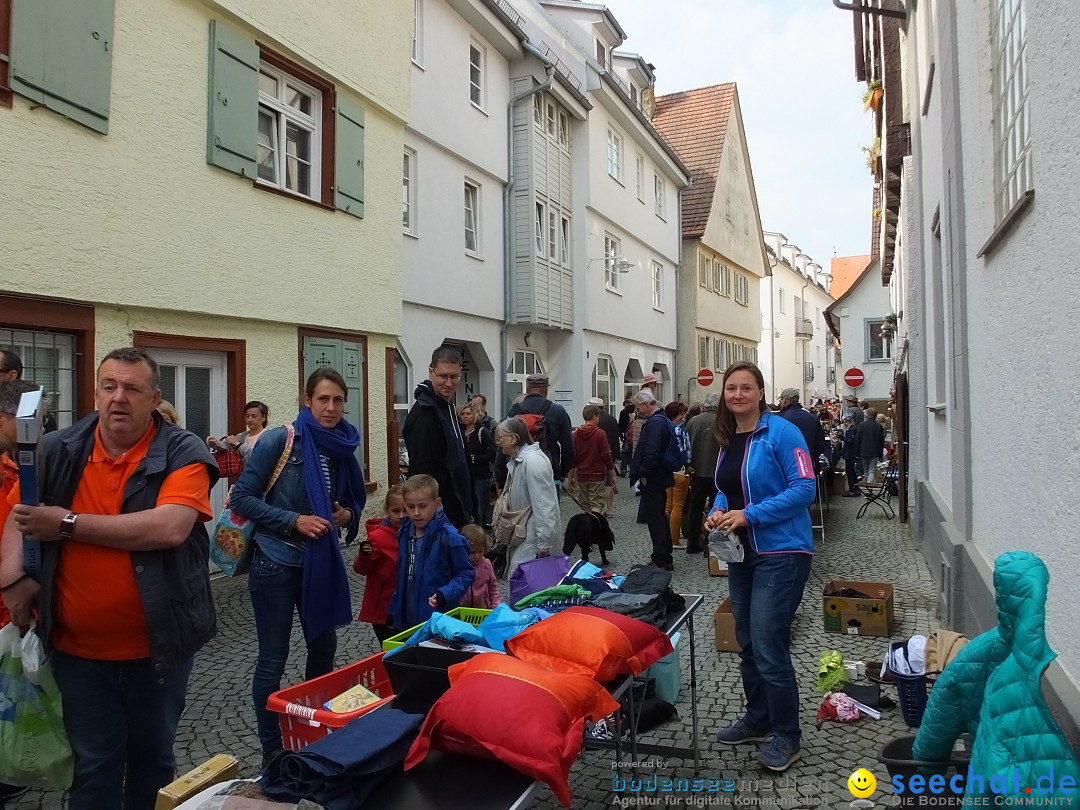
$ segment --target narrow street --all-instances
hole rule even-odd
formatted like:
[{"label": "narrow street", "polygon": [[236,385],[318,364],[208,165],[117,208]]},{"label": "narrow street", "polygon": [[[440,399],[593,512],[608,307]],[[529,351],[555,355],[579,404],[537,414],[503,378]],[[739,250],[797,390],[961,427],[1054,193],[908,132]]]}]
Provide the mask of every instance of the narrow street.
[{"label": "narrow street", "polygon": [[[782,777],[758,768],[755,746],[721,747],[711,740],[713,730],[740,715],[742,698],[737,654],[715,651],[713,613],[727,594],[726,578],[708,576],[702,558],[676,550],[674,588],[683,593],[702,593],[706,598],[695,619],[700,727],[704,777],[736,780],[736,793],[699,795],[741,800],[756,798],[784,808],[845,807],[851,800],[846,779],[859,766],[873,771],[882,790],[887,776],[875,754],[887,740],[908,733],[898,709],[886,710],[880,721],[864,718],[849,726],[830,722],[816,728],[815,717],[821,698],[815,687],[818,658],[824,650],[838,649],[847,660],[881,660],[888,639],[827,634],[822,625],[821,588],[829,578],[892,582],[895,588],[895,639],[937,628],[934,613],[935,589],[925,562],[913,544],[909,529],[874,509],[858,521],[854,518],[862,500],[834,497],[826,519],[826,543],[816,531],[817,553],[794,631],[793,649],[802,697],[803,757]],[[176,749],[179,771],[184,772],[216,753],[229,753],[241,761],[242,775],[253,776],[260,757],[250,700],[250,676],[257,649],[245,578],[222,579],[213,583],[218,613],[218,635],[197,657],[189,691],[188,706],[177,735]],[[585,751],[569,777],[575,808],[598,808],[612,805],[612,752]],[[621,478],[614,525],[617,546],[610,559],[618,572],[649,559],[646,528],[635,523],[636,500]],[[677,706],[679,717],[649,734],[647,740],[690,745],[689,647],[681,644],[683,680]],[[355,661],[377,651],[374,636],[366,625],[355,624],[340,633],[338,663]],[[59,795],[31,792],[9,808],[52,810],[66,806]],[[692,764],[672,759],[659,776],[692,777]],[[291,660],[285,679],[291,684],[302,680],[303,659],[299,653]],[[545,787],[534,806],[548,810],[559,807]],[[363,584],[355,577],[354,606],[358,606]],[[563,498],[564,523],[574,505]],[[297,623],[294,638],[297,651],[303,647]],[[893,687],[883,687],[883,693],[895,697]]]}]

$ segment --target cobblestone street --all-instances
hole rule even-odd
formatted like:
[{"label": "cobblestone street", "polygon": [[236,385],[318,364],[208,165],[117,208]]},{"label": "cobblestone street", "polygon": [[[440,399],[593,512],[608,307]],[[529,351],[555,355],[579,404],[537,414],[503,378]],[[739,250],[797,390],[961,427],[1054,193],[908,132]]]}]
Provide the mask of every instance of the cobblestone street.
[{"label": "cobblestone street", "polygon": [[[888,581],[895,585],[895,639],[936,629],[935,592],[926,564],[916,550],[907,527],[887,518],[875,508],[857,522],[854,516],[862,500],[834,497],[826,519],[826,543],[818,542],[813,568],[794,630],[793,650],[802,694],[803,757],[780,777],[757,767],[757,746],[726,747],[712,742],[712,731],[741,714],[742,696],[736,654],[714,650],[713,612],[727,594],[726,578],[709,576],[702,558],[676,549],[674,587],[682,593],[701,593],[706,597],[695,618],[703,776],[737,780],[735,793],[697,795],[731,802],[757,799],[784,807],[846,807],[851,801],[846,778],[858,767],[868,767],[878,779],[879,790],[874,798],[879,807],[893,800],[879,789],[887,784],[887,775],[876,759],[876,753],[887,740],[909,733],[897,709],[886,709],[880,721],[864,718],[852,725],[829,723],[816,727],[815,716],[821,697],[815,687],[817,660],[824,650],[839,649],[847,660],[881,660],[888,639],[825,633],[822,622],[821,593],[824,582],[831,579]],[[250,677],[257,649],[245,578],[214,581],[219,626],[217,637],[198,654],[190,685],[188,705],[175,742],[179,771],[184,772],[214,754],[227,753],[241,760],[241,775],[253,776],[260,759],[250,699]],[[585,751],[569,777],[576,808],[596,808],[613,805],[613,752]],[[621,478],[614,525],[617,541],[611,563],[620,572],[649,558],[646,527],[635,522],[636,501]],[[681,717],[648,734],[643,741],[690,745],[689,652],[686,635],[681,643],[683,680],[677,708]],[[355,624],[340,633],[338,661],[341,666],[376,652],[376,640],[367,625]],[[7,807],[52,809],[67,806],[59,795],[32,792]],[[692,777],[692,763],[674,759],[655,770],[662,776]],[[303,657],[297,653],[287,668],[285,683],[301,682]],[[534,806],[547,809],[559,807],[545,787]],[[354,577],[354,605],[359,605],[361,578]],[[573,504],[563,499],[564,520],[572,514]],[[695,806],[687,793],[681,795],[683,806]],[[303,648],[297,625],[294,649]],[[895,698],[893,687],[883,687],[883,693]]]}]

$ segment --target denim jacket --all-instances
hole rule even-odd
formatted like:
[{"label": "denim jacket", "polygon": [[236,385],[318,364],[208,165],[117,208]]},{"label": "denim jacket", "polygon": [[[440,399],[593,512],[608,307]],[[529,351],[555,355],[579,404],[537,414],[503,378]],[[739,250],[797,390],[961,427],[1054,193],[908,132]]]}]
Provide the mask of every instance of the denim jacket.
[{"label": "denim jacket", "polygon": [[[302,429],[298,424],[294,424],[295,432],[293,446],[281,473],[274,485],[264,497],[263,493],[284,450],[287,434],[285,426],[268,431],[256,444],[230,496],[230,508],[237,514],[247,518],[256,524],[254,535],[258,549],[271,560],[283,565],[298,567],[303,566],[305,536],[294,529],[297,517],[313,513],[303,479]],[[341,529],[342,537],[355,537],[361,516],[354,514],[349,525]]]}]

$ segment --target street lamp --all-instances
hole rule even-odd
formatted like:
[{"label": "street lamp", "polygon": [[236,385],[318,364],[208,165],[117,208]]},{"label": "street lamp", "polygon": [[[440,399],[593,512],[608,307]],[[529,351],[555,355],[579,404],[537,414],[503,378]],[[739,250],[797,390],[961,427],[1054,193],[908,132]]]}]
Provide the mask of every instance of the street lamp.
[{"label": "street lamp", "polygon": [[602,262],[606,264],[611,263],[611,269],[615,272],[622,274],[628,273],[631,269],[635,267],[635,263],[624,257],[616,256],[607,256],[589,260],[589,267],[593,263],[598,262]]}]

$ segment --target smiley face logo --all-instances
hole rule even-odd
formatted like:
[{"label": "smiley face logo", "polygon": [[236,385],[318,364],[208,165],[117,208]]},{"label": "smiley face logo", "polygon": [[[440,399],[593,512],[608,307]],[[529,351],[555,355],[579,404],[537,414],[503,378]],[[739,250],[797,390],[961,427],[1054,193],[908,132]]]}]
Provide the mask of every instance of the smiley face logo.
[{"label": "smiley face logo", "polygon": [[848,780],[848,787],[851,794],[857,798],[866,798],[873,794],[876,788],[876,779],[872,773],[864,768],[860,768],[852,773]]}]

